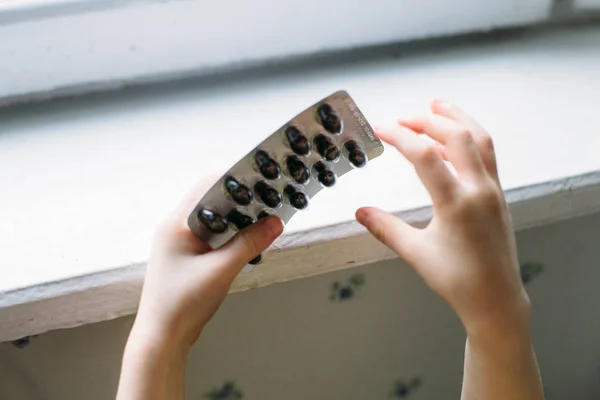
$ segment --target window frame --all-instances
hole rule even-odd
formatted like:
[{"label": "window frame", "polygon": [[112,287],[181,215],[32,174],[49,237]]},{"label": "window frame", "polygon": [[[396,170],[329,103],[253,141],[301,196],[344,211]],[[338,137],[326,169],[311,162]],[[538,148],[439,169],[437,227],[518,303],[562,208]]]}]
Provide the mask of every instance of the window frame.
[{"label": "window frame", "polygon": [[[117,88],[157,81],[166,81],[224,70],[273,63],[287,59],[368,46],[532,24],[549,18],[553,0],[490,0],[479,4],[468,0],[441,2],[437,0],[370,1],[368,7],[351,5],[343,0],[304,0],[302,8],[275,0],[261,1],[261,8],[250,2],[237,1],[238,6],[232,10],[231,3],[200,0],[41,0],[18,1],[0,1],[0,39],[0,58],[7,61],[0,64],[0,105]],[[342,23],[352,27],[344,30],[325,23],[333,12],[340,12]],[[218,18],[204,18],[209,14]]]}]

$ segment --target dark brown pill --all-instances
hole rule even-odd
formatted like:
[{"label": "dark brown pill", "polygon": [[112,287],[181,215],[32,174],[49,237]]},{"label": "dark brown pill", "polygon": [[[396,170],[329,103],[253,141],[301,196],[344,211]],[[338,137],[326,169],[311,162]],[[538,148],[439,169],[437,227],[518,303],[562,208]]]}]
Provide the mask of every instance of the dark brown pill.
[{"label": "dark brown pill", "polygon": [[357,168],[361,168],[365,166],[368,160],[367,156],[357,142],[352,140],[345,143],[344,146],[348,153],[347,157],[351,164]]},{"label": "dark brown pill", "polygon": [[331,187],[335,185],[336,181],[336,175],[333,171],[329,170],[323,170],[325,171],[321,171],[318,175],[318,179],[321,184],[326,187]]},{"label": "dark brown pill", "polygon": [[311,149],[311,144],[309,140],[302,134],[298,128],[294,126],[289,126],[291,127],[286,128],[285,133],[288,140],[292,149],[295,153],[299,155],[304,156],[309,154]]},{"label": "dark brown pill", "polygon": [[331,187],[335,185],[337,176],[325,163],[320,161],[315,163],[313,167],[317,173],[317,179],[323,186],[327,187]]},{"label": "dark brown pill", "polygon": [[291,185],[285,187],[284,191],[290,203],[294,208],[299,209],[305,209],[308,205],[309,201],[307,196],[302,192],[298,190]]},{"label": "dark brown pill", "polygon": [[280,177],[281,169],[277,162],[270,157],[265,151],[260,150],[256,152],[254,159],[261,173],[265,178],[273,180],[273,179],[277,179]]},{"label": "dark brown pill", "polygon": [[229,222],[233,223],[236,227],[236,228],[240,230],[245,228],[251,225],[255,222],[251,217],[241,212],[236,209],[232,209],[227,215]]},{"label": "dark brown pill", "polygon": [[298,183],[302,184],[307,183],[310,177],[310,172],[308,168],[305,163],[296,156],[288,156],[286,160],[286,165],[292,179]]},{"label": "dark brown pill", "polygon": [[246,205],[250,204],[253,198],[252,191],[246,186],[240,183],[232,177],[226,177],[224,184],[226,190],[235,202],[241,205]]},{"label": "dark brown pill", "polygon": [[330,138],[322,134],[318,134],[314,139],[318,154],[326,160],[329,161],[333,161],[337,159],[340,155],[340,151],[338,147],[334,144]]},{"label": "dark brown pill", "polygon": [[338,113],[327,103],[322,103],[317,109],[317,113],[319,121],[324,128],[330,133],[335,134],[341,133],[342,129],[342,121]]},{"label": "dark brown pill", "polygon": [[274,215],[274,214],[264,209],[262,210],[261,210],[257,216],[257,220],[259,220],[265,218],[269,216]]},{"label": "dark brown pill", "polygon": [[228,228],[228,221],[220,215],[214,212],[207,209],[200,209],[198,213],[198,218],[200,222],[204,225],[211,231],[215,233],[224,233]]},{"label": "dark brown pill", "polygon": [[257,195],[258,195],[264,204],[271,208],[277,207],[281,204],[282,198],[281,194],[275,189],[267,184],[263,180],[256,183],[254,190]]},{"label": "dark brown pill", "polygon": [[256,265],[262,262],[262,257],[259,253],[259,255],[250,261],[249,264]]}]

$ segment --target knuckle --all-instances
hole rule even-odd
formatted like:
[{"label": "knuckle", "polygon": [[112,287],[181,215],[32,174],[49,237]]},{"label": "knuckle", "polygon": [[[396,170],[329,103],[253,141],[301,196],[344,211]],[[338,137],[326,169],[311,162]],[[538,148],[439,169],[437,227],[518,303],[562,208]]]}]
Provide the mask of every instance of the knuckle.
[{"label": "knuckle", "polygon": [[480,190],[480,194],[479,194],[482,204],[489,207],[492,206],[496,206],[500,204],[501,196],[499,190],[495,188],[491,185],[486,185],[486,187]]},{"label": "knuckle", "polygon": [[373,236],[381,242],[385,244],[389,244],[390,237],[389,232],[385,225],[384,221],[378,219],[373,221],[369,227],[369,230]]},{"label": "knuckle", "polygon": [[467,215],[473,211],[478,205],[479,201],[477,197],[475,196],[473,191],[467,191],[455,201],[452,208],[455,213],[461,216]]},{"label": "knuckle", "polygon": [[417,152],[416,157],[417,161],[424,163],[429,163],[435,161],[439,158],[439,154],[437,149],[433,143],[427,143]]},{"label": "knuckle", "polygon": [[487,182],[481,183],[474,187],[466,191],[461,203],[461,211],[466,212],[470,212],[473,210],[500,210],[502,202],[502,198],[501,191],[492,184]]},{"label": "knuckle", "polygon": [[241,240],[243,244],[245,251],[252,256],[256,256],[261,252],[261,248],[255,235],[251,235],[247,229],[243,229],[238,232],[239,237],[240,236],[239,240]]},{"label": "knuckle", "polygon": [[173,235],[176,230],[177,225],[175,219],[171,217],[169,217],[162,220],[158,225],[155,230],[154,234],[154,238],[159,240]]},{"label": "knuckle", "polygon": [[456,141],[462,144],[468,143],[472,141],[473,139],[471,132],[468,129],[464,128],[458,131],[457,131],[455,135],[454,136]]},{"label": "knuckle", "polygon": [[169,217],[158,224],[154,231],[152,238],[152,249],[167,249],[172,248],[182,241],[187,232],[183,225],[179,221],[174,218]]},{"label": "knuckle", "polygon": [[490,135],[486,133],[486,134],[480,136],[477,140],[477,144],[478,146],[482,151],[491,153],[494,152],[494,145],[493,140]]},{"label": "knuckle", "polygon": [[379,241],[383,239],[384,231],[381,221],[377,220],[374,220],[369,224],[368,229],[372,235],[376,237]]}]

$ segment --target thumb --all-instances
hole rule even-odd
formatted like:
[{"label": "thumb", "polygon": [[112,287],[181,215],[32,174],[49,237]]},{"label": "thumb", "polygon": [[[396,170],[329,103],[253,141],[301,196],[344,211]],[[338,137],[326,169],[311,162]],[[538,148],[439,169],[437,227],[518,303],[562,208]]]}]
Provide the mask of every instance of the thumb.
[{"label": "thumb", "polygon": [[357,221],[365,227],[378,240],[395,252],[412,266],[414,260],[413,256],[416,252],[417,237],[422,231],[411,226],[394,215],[379,209],[371,207],[364,207],[357,210],[356,215]]},{"label": "thumb", "polygon": [[242,267],[255,258],[261,253],[268,248],[283,231],[283,223],[278,217],[272,216],[260,219],[255,223],[241,230],[228,242],[213,253],[219,260],[219,264],[236,269],[235,274],[237,274]]}]

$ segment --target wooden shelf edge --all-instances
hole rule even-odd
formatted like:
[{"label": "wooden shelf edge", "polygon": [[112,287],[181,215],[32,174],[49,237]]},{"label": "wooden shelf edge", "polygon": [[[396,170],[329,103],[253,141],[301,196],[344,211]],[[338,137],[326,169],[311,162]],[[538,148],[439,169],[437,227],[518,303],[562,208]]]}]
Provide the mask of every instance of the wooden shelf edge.
[{"label": "wooden shelf edge", "polygon": [[[0,293],[0,341],[7,341],[52,330],[68,328],[108,320],[135,313],[140,296],[145,268],[144,261],[100,272]],[[251,272],[239,275],[232,288],[232,292],[244,291],[277,283],[307,277],[396,257],[394,253],[377,242],[355,220],[285,235],[276,242],[263,263]],[[508,190],[506,195],[510,208],[515,230],[521,230],[600,212],[600,170],[591,172]],[[428,223],[433,212],[430,206],[396,212],[398,216],[416,226],[422,226]]]}]

